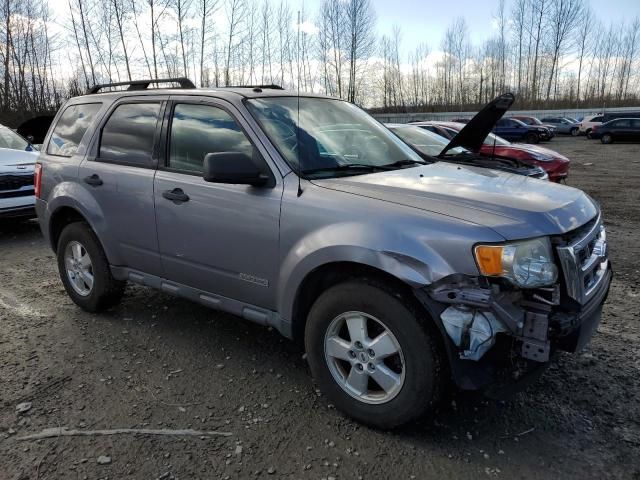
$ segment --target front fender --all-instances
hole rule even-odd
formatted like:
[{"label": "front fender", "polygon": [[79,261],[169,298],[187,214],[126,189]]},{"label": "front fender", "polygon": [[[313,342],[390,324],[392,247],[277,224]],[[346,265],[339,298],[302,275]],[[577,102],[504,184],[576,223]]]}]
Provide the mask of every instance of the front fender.
[{"label": "front fender", "polygon": [[420,288],[454,272],[453,268],[436,252],[427,245],[419,242],[419,238],[401,234],[392,230],[355,223],[347,222],[328,226],[312,232],[301,239],[290,249],[281,264],[277,304],[282,316],[288,320],[292,320],[295,299],[300,285],[309,274],[321,266],[332,263],[347,262],[369,266],[387,273],[415,288]]}]

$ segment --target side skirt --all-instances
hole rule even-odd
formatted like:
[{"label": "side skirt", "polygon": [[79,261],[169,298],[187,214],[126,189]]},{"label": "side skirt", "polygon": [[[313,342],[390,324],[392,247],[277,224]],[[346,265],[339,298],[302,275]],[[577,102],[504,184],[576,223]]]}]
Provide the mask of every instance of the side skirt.
[{"label": "side skirt", "polygon": [[293,335],[291,322],[287,321],[276,312],[226,297],[207,292],[162,278],[125,267],[111,266],[112,275],[118,280],[127,281],[157,289],[169,294],[190,300],[211,308],[232,314],[261,325],[273,327],[286,337],[292,339]]}]

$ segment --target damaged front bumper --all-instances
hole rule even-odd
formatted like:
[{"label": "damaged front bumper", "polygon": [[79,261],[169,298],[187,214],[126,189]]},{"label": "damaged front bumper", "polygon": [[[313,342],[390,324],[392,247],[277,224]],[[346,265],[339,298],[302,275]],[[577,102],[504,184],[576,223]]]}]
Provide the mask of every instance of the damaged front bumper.
[{"label": "damaged front bumper", "polygon": [[603,272],[596,289],[584,305],[561,301],[560,297],[566,294],[561,285],[529,292],[516,289],[502,289],[498,284],[491,284],[480,278],[452,275],[416,293],[419,299],[437,322],[444,339],[453,378],[459,388],[474,390],[483,389],[491,391],[494,396],[505,390],[518,390],[539,376],[547,365],[553,352],[559,350],[574,352],[581,350],[590,340],[600,321],[603,304],[607,297],[612,276],[611,265],[607,260],[603,265]]}]

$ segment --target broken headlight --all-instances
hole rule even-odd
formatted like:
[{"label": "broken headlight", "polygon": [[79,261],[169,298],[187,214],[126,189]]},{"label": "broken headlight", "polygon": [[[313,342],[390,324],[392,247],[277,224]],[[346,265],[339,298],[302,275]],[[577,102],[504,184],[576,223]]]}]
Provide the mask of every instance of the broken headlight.
[{"label": "broken headlight", "polygon": [[551,285],[556,282],[558,273],[557,268],[553,261],[553,257],[549,238],[544,237],[536,239],[496,245],[477,245],[474,249],[475,258],[481,273],[486,276],[501,277],[509,280],[515,285],[522,288],[534,288]]}]

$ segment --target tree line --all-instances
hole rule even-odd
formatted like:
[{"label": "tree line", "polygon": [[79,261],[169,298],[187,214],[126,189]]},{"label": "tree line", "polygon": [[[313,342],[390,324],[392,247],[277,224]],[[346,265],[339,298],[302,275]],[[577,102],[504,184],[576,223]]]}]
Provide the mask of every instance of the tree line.
[{"label": "tree line", "polygon": [[325,93],[378,110],[473,110],[505,90],[515,92],[520,108],[580,107],[602,107],[637,103],[640,92],[640,19],[636,17],[606,26],[596,18],[588,3],[581,0],[499,0],[493,18],[492,36],[481,44],[472,44],[466,18],[453,18],[438,45],[403,45],[402,26],[395,26],[390,35],[379,35],[376,13],[370,0],[323,0],[317,11],[299,10],[287,0],[68,0],[66,12],[58,12],[55,25],[46,0],[0,0],[0,110],[5,118],[55,110],[66,98],[83,93],[90,85],[135,79],[187,76],[203,87],[256,84],[279,84],[286,88]]}]

